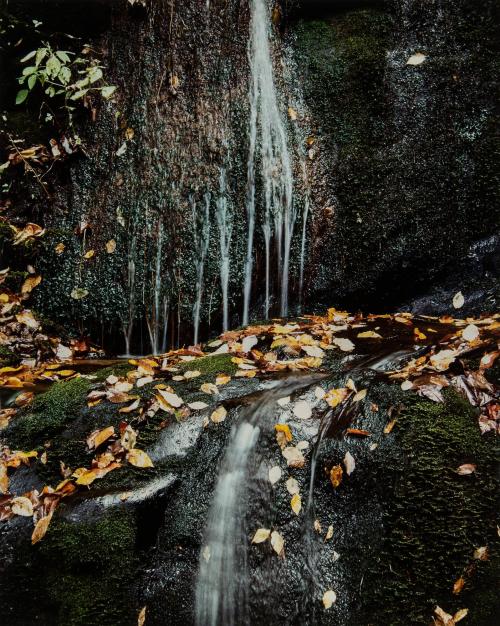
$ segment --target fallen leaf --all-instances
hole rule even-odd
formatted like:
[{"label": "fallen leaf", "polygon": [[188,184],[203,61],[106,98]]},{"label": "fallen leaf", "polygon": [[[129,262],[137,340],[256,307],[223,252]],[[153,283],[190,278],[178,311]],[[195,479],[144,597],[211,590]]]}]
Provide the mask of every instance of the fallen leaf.
[{"label": "fallen leaf", "polygon": [[116,242],[113,238],[106,243],[106,252],[109,254],[111,254],[115,252],[116,248]]},{"label": "fallen leaf", "polygon": [[36,276],[31,276],[26,279],[23,284],[21,288],[21,293],[26,294],[30,293],[35,287],[39,285],[43,278],[39,275]]},{"label": "fallen leaf", "polygon": [[87,260],[92,258],[95,254],[95,250],[91,249],[92,250],[88,250],[83,256]]},{"label": "fallen leaf", "polygon": [[474,559],[484,561],[488,560],[488,548],[487,546],[483,546],[476,549],[475,550],[473,556]]},{"label": "fallen leaf", "polygon": [[271,533],[272,532],[268,529],[263,528],[259,528],[255,533],[252,539],[251,543],[256,544],[262,543],[268,539]]},{"label": "fallen leaf", "polygon": [[303,467],[305,463],[305,459],[301,451],[296,447],[292,446],[288,446],[283,449],[282,453],[286,460],[289,467],[299,468]]},{"label": "fallen leaf", "polygon": [[87,444],[90,449],[95,449],[99,447],[104,442],[115,434],[114,426],[110,426],[103,429],[94,431],[87,437]]},{"label": "fallen leaf", "polygon": [[394,419],[389,422],[386,425],[383,431],[385,435],[390,434],[394,427],[397,421],[398,420]]},{"label": "fallen leaf", "polygon": [[284,556],[284,540],[281,534],[274,530],[271,534],[271,543],[272,547],[278,556]]},{"label": "fallen leaf", "polygon": [[352,351],[356,348],[355,347],[354,343],[350,340],[346,338],[333,338],[331,342],[333,344],[337,346],[341,351],[348,352]]},{"label": "fallen leaf", "polygon": [[209,405],[204,402],[200,401],[194,401],[196,402],[188,403],[187,405],[190,409],[195,410],[202,410],[208,407],[208,406]]},{"label": "fallen leaf", "polygon": [[353,471],[354,471],[355,467],[355,462],[354,458],[348,450],[344,458],[344,463],[346,470],[347,475],[350,476]]},{"label": "fallen leaf", "polygon": [[473,324],[469,324],[462,332],[462,338],[469,342],[475,341],[479,336],[479,331],[478,327]]},{"label": "fallen leaf", "polygon": [[322,600],[325,609],[330,609],[334,603],[335,603],[337,598],[336,594],[333,590],[329,589],[324,594]]},{"label": "fallen leaf", "polygon": [[246,336],[242,341],[242,352],[247,353],[258,343],[258,338],[254,335],[250,335],[252,336]]},{"label": "fallen leaf", "polygon": [[137,398],[133,403],[129,405],[121,408],[119,410],[120,413],[129,413],[135,410],[139,407],[140,403],[140,398]]},{"label": "fallen leaf", "polygon": [[296,417],[300,419],[310,419],[312,415],[312,410],[310,404],[304,400],[300,400],[294,404],[293,412]]},{"label": "fallen leaf", "polygon": [[84,298],[88,296],[89,292],[87,289],[81,288],[74,288],[71,293],[71,297],[76,300],[84,299]]},{"label": "fallen leaf", "polygon": [[285,438],[286,442],[288,442],[292,441],[292,434],[290,428],[287,424],[281,424],[281,423],[275,425],[275,430],[278,434],[279,432],[283,433]]},{"label": "fallen leaf", "polygon": [[63,254],[61,253],[64,252],[65,248],[66,247],[64,243],[61,242],[57,244],[54,249],[57,255]]},{"label": "fallen leaf", "polygon": [[50,522],[52,518],[52,512],[50,514],[44,517],[40,518],[36,524],[31,537],[32,546],[33,545],[40,541],[45,535],[48,529]]},{"label": "fallen leaf", "polygon": [[296,479],[292,477],[291,477],[287,479],[286,484],[287,491],[292,495],[298,494],[299,492],[299,485]]},{"label": "fallen leaf", "polygon": [[465,302],[465,301],[464,297],[461,291],[459,291],[454,295],[452,303],[453,303],[453,308],[458,309],[462,308]]},{"label": "fallen leaf", "polygon": [[273,466],[273,467],[269,469],[269,480],[273,486],[275,484],[281,479],[282,473],[282,469],[278,466]]},{"label": "fallen leaf", "polygon": [[426,59],[427,58],[425,54],[419,52],[414,54],[409,57],[406,63],[406,65],[415,66],[417,66],[423,63]]},{"label": "fallen leaf", "polygon": [[153,463],[147,453],[142,450],[134,448],[128,452],[127,457],[128,462],[137,467],[142,468],[149,468],[153,467]]},{"label": "fallen leaf", "polygon": [[230,382],[231,378],[231,376],[226,374],[218,374],[216,377],[215,384],[218,386],[222,386]]},{"label": "fallen leaf", "polygon": [[459,466],[456,471],[459,475],[469,475],[475,472],[476,470],[476,465],[472,464],[462,464],[464,465]]},{"label": "fallen leaf", "polygon": [[354,436],[365,437],[366,437],[370,436],[370,432],[366,430],[350,428],[347,428],[346,433],[346,434]]},{"label": "fallen leaf", "polygon": [[367,389],[364,389],[357,392],[352,399],[352,402],[358,402],[366,398],[367,393]]},{"label": "fallen leaf", "polygon": [[327,532],[325,536],[325,542],[329,540],[333,537],[333,525],[330,525],[327,530]]},{"label": "fallen leaf", "polygon": [[383,337],[378,333],[374,331],[365,331],[360,333],[356,336],[359,338],[369,338],[378,339]]},{"label": "fallen leaf", "polygon": [[329,473],[330,480],[333,487],[336,488],[341,484],[343,474],[343,470],[341,466],[337,465],[332,467]]},{"label": "fallen leaf", "polygon": [[292,496],[291,501],[291,508],[293,512],[297,515],[300,513],[302,506],[300,494],[296,493]]},{"label": "fallen leaf", "polygon": [[460,594],[464,586],[465,582],[464,578],[460,576],[455,582],[453,586],[453,594],[456,595]]},{"label": "fallen leaf", "polygon": [[465,609],[461,609],[454,614],[453,619],[453,620],[455,624],[457,623],[466,617],[468,613],[468,608],[463,608]]},{"label": "fallen leaf", "polygon": [[177,394],[166,391],[162,389],[158,389],[158,393],[162,396],[164,400],[173,407],[177,408],[181,406],[184,402],[182,398],[180,398]]},{"label": "fallen leaf", "polygon": [[138,623],[137,621],[138,626],[144,626],[146,617],[146,612],[147,608],[145,605],[141,610],[138,615]]},{"label": "fallen leaf", "polygon": [[223,422],[226,418],[227,414],[225,407],[221,405],[216,410],[212,412],[210,418],[212,422],[217,423]]},{"label": "fallen leaf", "polygon": [[11,500],[11,508],[12,512],[16,515],[28,517],[32,517],[34,512],[33,507],[31,500],[26,497],[20,496],[22,497],[16,497]]}]

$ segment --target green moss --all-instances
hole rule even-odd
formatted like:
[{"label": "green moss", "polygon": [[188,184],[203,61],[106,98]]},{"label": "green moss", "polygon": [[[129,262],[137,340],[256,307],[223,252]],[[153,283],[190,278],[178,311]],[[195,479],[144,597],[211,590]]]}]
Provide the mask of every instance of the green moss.
[{"label": "green moss", "polygon": [[133,515],[123,508],[107,512],[104,518],[91,523],[76,523],[57,518],[51,523],[48,533],[38,548],[38,556],[44,564],[44,571],[46,602],[53,607],[54,623],[66,626],[82,626],[90,624],[125,624],[130,622],[135,609],[130,590],[133,583],[137,561],[135,553],[136,525]]},{"label": "green moss", "polygon": [[220,373],[224,373],[232,375],[236,373],[237,369],[237,365],[232,362],[233,355],[229,354],[216,354],[199,358],[194,360],[180,364],[180,369],[183,371],[198,370],[204,375],[208,375]]},{"label": "green moss", "polygon": [[8,434],[10,445],[21,448],[33,448],[42,445],[45,441],[58,434],[66,427],[67,423],[74,419],[86,402],[86,396],[90,387],[90,382],[83,378],[75,378],[71,380],[53,384],[48,391],[36,397],[28,411],[15,420]]},{"label": "green moss", "polygon": [[[494,476],[494,460],[490,442],[480,434],[475,412],[466,401],[454,393],[448,393],[444,404],[412,399],[401,416],[395,432],[403,453],[388,460],[385,474],[378,477],[384,489],[383,503],[386,533],[384,544],[366,580],[367,613],[370,623],[399,625],[428,623],[437,604],[451,613],[464,606],[470,609],[470,623],[476,626],[493,623],[498,601],[491,590],[491,578],[498,567],[498,558],[495,515],[496,505],[496,486]],[[472,569],[464,590],[458,598],[452,594],[453,584],[471,564]],[[490,562],[474,561],[472,557],[475,547],[489,545]],[[469,476],[459,476],[455,471],[458,466],[467,462],[477,464],[477,472]]]}]

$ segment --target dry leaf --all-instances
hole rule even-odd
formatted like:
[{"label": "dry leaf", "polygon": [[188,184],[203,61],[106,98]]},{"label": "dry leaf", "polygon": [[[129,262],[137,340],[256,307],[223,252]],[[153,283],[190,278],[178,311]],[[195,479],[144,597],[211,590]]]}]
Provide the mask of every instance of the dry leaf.
[{"label": "dry leaf", "polygon": [[383,337],[378,333],[374,331],[365,331],[360,333],[356,336],[359,338],[369,338],[378,339]]},{"label": "dry leaf", "polygon": [[390,434],[394,427],[397,421],[398,420],[394,419],[389,422],[386,425],[383,430],[384,434]]},{"label": "dry leaf", "polygon": [[231,381],[231,376],[223,373],[222,374],[218,374],[214,383],[218,386],[222,386],[226,384]]},{"label": "dry leaf", "polygon": [[307,419],[311,418],[312,414],[312,410],[310,404],[304,400],[300,400],[294,404],[293,411],[294,415],[300,419]]},{"label": "dry leaf", "polygon": [[274,530],[271,534],[271,543],[272,547],[278,556],[284,556],[284,540],[281,534]]},{"label": "dry leaf", "polygon": [[299,493],[295,493],[291,499],[291,508],[293,512],[298,516],[300,512],[302,507],[301,498]]},{"label": "dry leaf", "polygon": [[52,512],[46,516],[39,519],[33,531],[31,538],[32,545],[33,545],[40,541],[45,535],[48,529],[50,522],[52,518]]},{"label": "dry leaf", "polygon": [[469,342],[475,341],[479,336],[479,331],[478,327],[473,324],[469,324],[462,332],[462,338]]},{"label": "dry leaf", "polygon": [[209,405],[204,402],[200,401],[195,401],[197,402],[188,403],[187,405],[190,409],[195,410],[202,410],[208,407],[208,406]]},{"label": "dry leaf", "polygon": [[280,423],[275,425],[275,431],[278,433],[283,433],[286,442],[288,442],[292,441],[292,434],[290,428],[287,424],[282,424]]},{"label": "dry leaf", "polygon": [[101,430],[97,430],[92,432],[87,438],[87,444],[90,449],[95,449],[99,447],[104,442],[115,434],[114,428],[112,425]]},{"label": "dry leaf", "polygon": [[153,463],[147,453],[142,450],[134,448],[128,452],[127,457],[128,462],[137,467],[142,468],[149,468],[153,467]]},{"label": "dry leaf", "polygon": [[458,291],[453,298],[453,306],[455,309],[459,309],[463,306],[465,302],[464,297],[461,291]]},{"label": "dry leaf", "polygon": [[299,485],[296,479],[292,477],[290,477],[286,482],[286,487],[288,491],[291,495],[294,495],[299,493]]},{"label": "dry leaf", "polygon": [[138,615],[138,623],[137,621],[138,626],[144,626],[146,617],[146,611],[147,607],[145,605],[141,610]]},{"label": "dry leaf", "polygon": [[164,400],[173,407],[177,408],[181,406],[185,402],[179,396],[174,393],[169,392],[162,389],[158,389],[158,393],[162,396]]},{"label": "dry leaf", "polygon": [[464,465],[459,466],[456,471],[459,475],[469,475],[475,472],[476,470],[476,465],[472,464],[462,464]]},{"label": "dry leaf", "polygon": [[275,484],[281,479],[282,474],[282,470],[279,466],[275,466],[271,468],[270,468],[268,473],[269,477],[269,480],[273,486]]},{"label": "dry leaf", "polygon": [[305,459],[301,451],[297,447],[289,446],[284,448],[282,452],[283,455],[287,461],[287,465],[290,467],[299,468],[303,467],[305,463]]},{"label": "dry leaf", "polygon": [[111,254],[115,252],[116,248],[116,242],[113,238],[106,243],[106,252],[109,254]]},{"label": "dry leaf", "polygon": [[272,532],[268,529],[263,528],[259,528],[255,533],[252,539],[251,543],[256,544],[262,543],[268,539],[271,533]]},{"label": "dry leaf", "polygon": [[329,589],[324,594],[322,600],[325,609],[330,609],[332,605],[336,602],[337,596],[336,598],[336,594],[333,590]]},{"label": "dry leaf", "polygon": [[406,65],[415,66],[421,65],[426,59],[427,58],[425,54],[419,52],[414,54],[409,57],[406,63]]},{"label": "dry leaf", "polygon": [[488,548],[487,546],[483,546],[478,548],[474,551],[473,557],[474,559],[484,561],[488,560]]},{"label": "dry leaf", "polygon": [[32,517],[34,512],[33,509],[33,505],[30,499],[20,496],[22,497],[14,497],[11,501],[11,508],[12,512],[16,515],[28,517]]},{"label": "dry leaf", "polygon": [[214,423],[218,423],[222,422],[226,419],[227,413],[225,407],[221,405],[211,414],[210,418]]},{"label": "dry leaf", "polygon": [[331,483],[334,488],[337,488],[341,483],[343,474],[343,470],[341,466],[337,465],[332,467],[329,474]]},{"label": "dry leaf", "polygon": [[330,525],[327,530],[327,532],[325,536],[325,542],[329,540],[333,537],[333,525]]},{"label": "dry leaf", "polygon": [[460,578],[456,580],[453,586],[453,594],[456,595],[460,594],[464,586],[465,582],[464,578],[460,576]]},{"label": "dry leaf", "polygon": [[344,458],[344,463],[346,470],[347,475],[350,476],[353,471],[354,471],[355,467],[355,461],[353,457],[348,450]]}]

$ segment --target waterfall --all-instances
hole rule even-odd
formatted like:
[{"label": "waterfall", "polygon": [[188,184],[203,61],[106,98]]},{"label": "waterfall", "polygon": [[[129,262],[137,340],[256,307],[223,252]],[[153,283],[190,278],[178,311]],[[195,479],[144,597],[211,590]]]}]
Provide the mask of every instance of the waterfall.
[{"label": "waterfall", "polygon": [[302,312],[303,294],[304,273],[305,261],[305,252],[307,236],[307,224],[310,208],[310,190],[308,182],[307,172],[304,159],[302,161],[302,173],[305,185],[305,193],[302,217],[302,230],[300,252],[299,288],[299,303],[300,309]]},{"label": "waterfall", "polygon": [[233,225],[232,218],[228,207],[227,190],[226,170],[223,166],[220,173],[220,194],[216,204],[216,218],[219,231],[220,261],[220,275],[222,295],[223,315],[223,331],[227,331],[229,327],[229,296],[228,292],[229,282],[230,254],[230,246],[231,242]]},{"label": "waterfall", "polygon": [[[151,318],[146,320],[151,344],[152,352],[156,355],[160,353],[161,345],[160,339],[161,333],[161,326],[162,312],[160,303],[161,299],[161,271],[162,257],[163,235],[163,224],[161,220],[158,225],[157,241],[155,267],[153,290],[153,298]],[[163,317],[165,320],[165,313]]]},{"label": "waterfall", "polygon": [[247,171],[247,251],[244,275],[244,291],[243,324],[248,324],[250,306],[254,240],[256,217],[256,166],[259,165],[264,199],[264,217],[262,226],[264,235],[266,260],[265,315],[268,316],[270,305],[270,271],[272,230],[274,225],[279,280],[281,284],[281,315],[288,315],[288,289],[290,250],[295,220],[293,204],[293,180],[291,159],[288,148],[286,128],[280,112],[273,72],[273,66],[270,45],[270,18],[266,0],[252,0],[250,34],[248,50],[251,76],[249,94],[250,112],[249,135],[249,151]]},{"label": "waterfall", "polygon": [[203,287],[204,267],[209,245],[210,227],[210,195],[207,191],[205,195],[204,212],[200,215],[197,214],[195,198],[191,199],[193,225],[193,233],[195,248],[197,253],[196,266],[196,294],[193,309],[194,345],[198,344],[199,326]]},{"label": "waterfall", "polygon": [[[280,381],[272,381],[256,402],[244,408],[237,422],[233,425],[218,477],[207,521],[203,545],[199,561],[199,571],[196,590],[196,626],[241,626],[249,624],[248,607],[251,589],[247,567],[247,555],[251,534],[247,520],[249,506],[258,506],[262,523],[270,523],[272,517],[270,500],[272,493],[262,488],[262,479],[258,467],[269,467],[269,459],[263,462],[263,453],[270,454],[263,439],[273,433],[276,417],[277,399],[307,387],[324,378],[323,374],[299,374]],[[276,585],[272,576],[262,582],[271,594]],[[274,440],[271,448],[274,455]]]}]

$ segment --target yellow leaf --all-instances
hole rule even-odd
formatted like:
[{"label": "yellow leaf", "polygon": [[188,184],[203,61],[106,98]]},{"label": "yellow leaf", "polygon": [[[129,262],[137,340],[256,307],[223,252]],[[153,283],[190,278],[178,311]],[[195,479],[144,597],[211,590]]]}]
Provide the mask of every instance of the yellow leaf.
[{"label": "yellow leaf", "polygon": [[293,512],[298,516],[300,512],[302,507],[300,494],[296,493],[291,499],[291,507]]},{"label": "yellow leaf", "polygon": [[291,121],[295,121],[297,118],[297,112],[291,107],[289,107],[288,110],[288,114],[289,118]]},{"label": "yellow leaf", "polygon": [[332,467],[329,474],[331,483],[334,488],[336,488],[341,484],[343,473],[342,467],[339,465],[337,465]]},{"label": "yellow leaf", "polygon": [[5,495],[8,491],[9,485],[9,480],[7,472],[7,468],[5,464],[2,461],[0,464],[0,493]]},{"label": "yellow leaf", "polygon": [[146,611],[147,607],[145,605],[141,610],[138,615],[138,626],[144,626],[145,621],[146,617]]},{"label": "yellow leaf", "polygon": [[324,399],[330,407],[334,408],[340,404],[347,396],[349,392],[346,388],[341,388],[337,389],[332,389],[327,392]]},{"label": "yellow leaf", "polygon": [[280,423],[275,425],[275,431],[284,433],[285,438],[287,442],[293,441],[292,440],[292,434],[290,428],[287,424],[282,424]]},{"label": "yellow leaf", "polygon": [[147,453],[139,449],[134,448],[128,452],[127,457],[128,462],[137,467],[142,468],[149,468],[153,467],[153,463]]},{"label": "yellow leaf", "polygon": [[271,534],[271,543],[272,547],[278,556],[284,556],[284,540],[281,534],[274,530]]},{"label": "yellow leaf", "polygon": [[456,580],[453,586],[453,593],[454,595],[458,595],[462,590],[464,586],[465,582],[464,578],[460,576],[460,578]]},{"label": "yellow leaf", "polygon": [[97,430],[92,432],[87,439],[87,444],[89,449],[93,449],[97,448],[108,439],[115,434],[114,426],[110,426],[101,430]]},{"label": "yellow leaf", "polygon": [[257,529],[252,539],[251,543],[256,544],[262,543],[268,539],[270,535],[270,529],[260,528],[258,529]]},{"label": "yellow leaf", "polygon": [[224,406],[219,406],[216,410],[212,412],[210,418],[212,422],[217,423],[223,422],[226,418],[227,414],[227,412]]},{"label": "yellow leaf", "polygon": [[329,540],[333,537],[333,525],[330,525],[327,530],[327,532],[325,536],[325,542]]},{"label": "yellow leaf", "polygon": [[357,392],[352,399],[353,402],[358,402],[364,399],[366,399],[365,398],[367,394],[367,389],[364,389]]},{"label": "yellow leaf", "polygon": [[374,331],[365,331],[360,333],[356,336],[359,338],[382,338],[382,336],[378,333]]},{"label": "yellow leaf", "polygon": [[468,608],[458,610],[453,617],[453,620],[455,624],[457,623],[466,617],[468,613]]},{"label": "yellow leaf", "polygon": [[31,539],[33,545],[40,541],[45,535],[47,531],[49,525],[52,518],[52,513],[47,516],[40,518],[37,523],[33,531]]},{"label": "yellow leaf", "polygon": [[31,501],[27,498],[22,496],[13,498],[11,502],[11,508],[12,512],[16,515],[29,517],[33,516],[33,505]]},{"label": "yellow leaf", "polygon": [[65,245],[65,244],[61,242],[57,244],[54,249],[56,253],[56,254],[60,255],[64,251],[66,246]]},{"label": "yellow leaf", "polygon": [[91,249],[92,250],[88,250],[83,256],[85,259],[89,259],[93,257],[95,255],[95,251]]},{"label": "yellow leaf", "polygon": [[231,376],[223,373],[218,375],[217,376],[215,382],[216,386],[221,386],[226,384],[231,381]]},{"label": "yellow leaf", "polygon": [[26,279],[23,284],[21,288],[21,292],[24,294],[27,294],[31,292],[35,287],[39,285],[42,280],[42,278],[39,274],[35,276],[31,276]]},{"label": "yellow leaf", "polygon": [[325,592],[322,599],[323,604],[325,609],[330,609],[332,605],[336,602],[336,593],[332,590],[330,589]]},{"label": "yellow leaf", "polygon": [[384,434],[390,434],[394,427],[397,421],[398,420],[394,419],[389,422],[386,425],[383,430]]},{"label": "yellow leaf", "polygon": [[115,252],[116,248],[116,242],[113,238],[106,243],[106,250],[108,254],[111,254]]}]

